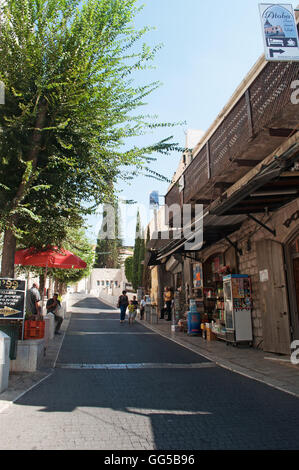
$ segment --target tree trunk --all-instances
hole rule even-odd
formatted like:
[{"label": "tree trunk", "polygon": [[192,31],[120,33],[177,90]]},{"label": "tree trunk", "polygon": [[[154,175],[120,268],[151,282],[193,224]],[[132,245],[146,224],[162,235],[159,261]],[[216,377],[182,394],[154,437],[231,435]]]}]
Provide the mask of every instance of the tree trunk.
[{"label": "tree trunk", "polygon": [[39,290],[42,297],[45,287],[45,282],[44,273],[39,276]]},{"label": "tree trunk", "polygon": [[6,229],[4,235],[3,248],[2,252],[1,273],[1,277],[8,278],[14,278],[14,266],[16,246],[16,237],[10,229]]},{"label": "tree trunk", "polygon": [[53,278],[51,277],[49,277],[49,283],[48,298],[52,298],[53,296]]},{"label": "tree trunk", "polygon": [[[16,238],[10,228],[6,228],[4,235],[4,240],[2,253],[1,274],[2,277],[7,277],[14,278],[14,262],[16,247]],[[28,156],[28,161],[32,161],[32,176],[37,165],[37,161],[43,136],[41,131],[45,125],[47,110],[47,103],[42,99],[40,106],[39,113],[36,120],[35,129],[32,136],[32,146]],[[27,181],[23,174],[23,178],[19,186],[15,196],[12,201],[10,209],[11,211],[15,210],[20,202],[24,199],[27,190],[31,183],[31,178]],[[12,216],[8,222],[11,224],[17,225],[17,221],[16,216]]]}]

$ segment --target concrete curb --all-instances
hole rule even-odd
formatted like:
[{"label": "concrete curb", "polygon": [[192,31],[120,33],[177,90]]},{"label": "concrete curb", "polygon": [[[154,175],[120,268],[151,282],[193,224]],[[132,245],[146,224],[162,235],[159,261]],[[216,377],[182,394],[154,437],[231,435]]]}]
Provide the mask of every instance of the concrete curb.
[{"label": "concrete curb", "polygon": [[4,392],[0,394],[0,413],[4,411],[26,393],[45,380],[53,374],[56,363],[70,320],[70,316],[64,319],[61,328],[61,335],[56,336],[49,342],[45,357],[43,358],[41,366],[36,372],[28,372],[11,374],[9,380],[9,386]]}]

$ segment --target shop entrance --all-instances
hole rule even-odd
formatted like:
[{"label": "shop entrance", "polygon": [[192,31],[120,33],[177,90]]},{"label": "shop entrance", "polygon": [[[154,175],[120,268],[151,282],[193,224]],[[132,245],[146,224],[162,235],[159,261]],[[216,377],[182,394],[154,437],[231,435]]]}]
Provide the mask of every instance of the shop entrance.
[{"label": "shop entrance", "polygon": [[289,354],[291,341],[287,282],[286,277],[285,268],[284,253],[282,245],[272,240],[261,240],[256,243],[259,276],[260,306],[262,315],[263,329],[263,349],[265,351],[283,354]]},{"label": "shop entrance", "polygon": [[295,286],[296,304],[297,310],[296,312],[298,316],[299,308],[299,253],[296,258],[293,259],[293,267]]},{"label": "shop entrance", "polygon": [[290,309],[292,328],[292,340],[299,339],[299,236],[298,231],[297,233],[286,246],[286,260],[287,266],[288,286]]}]

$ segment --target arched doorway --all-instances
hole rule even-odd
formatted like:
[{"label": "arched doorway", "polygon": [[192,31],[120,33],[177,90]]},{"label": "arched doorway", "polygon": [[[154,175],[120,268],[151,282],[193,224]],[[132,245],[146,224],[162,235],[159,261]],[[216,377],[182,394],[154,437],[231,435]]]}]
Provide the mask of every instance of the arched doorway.
[{"label": "arched doorway", "polygon": [[[291,319],[289,310],[288,289],[286,278],[284,254],[284,244],[271,239],[263,239],[256,242],[256,251],[258,271],[260,275],[259,290],[259,299],[263,328],[263,349],[266,351],[281,354],[289,354],[291,341],[290,328]],[[261,275],[262,273],[266,274],[262,279]]]}]

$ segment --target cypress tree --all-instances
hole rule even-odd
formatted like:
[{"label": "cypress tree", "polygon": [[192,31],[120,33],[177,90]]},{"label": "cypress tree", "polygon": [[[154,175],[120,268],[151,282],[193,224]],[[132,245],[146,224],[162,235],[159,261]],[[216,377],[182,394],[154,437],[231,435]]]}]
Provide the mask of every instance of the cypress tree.
[{"label": "cypress tree", "polygon": [[[114,202],[113,206],[106,204],[104,206],[102,226],[99,232],[95,253],[95,259],[94,268],[113,268],[115,269],[120,268],[120,250],[122,246],[122,241],[118,221],[118,204]],[[109,211],[113,208],[114,216],[112,222],[114,224],[114,228],[113,233],[109,234],[110,233],[106,231],[110,229],[107,227],[108,221],[107,219]],[[109,238],[111,236],[114,238]]]}]

